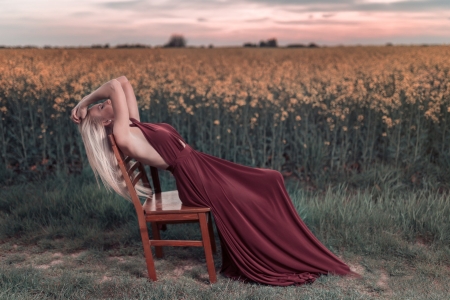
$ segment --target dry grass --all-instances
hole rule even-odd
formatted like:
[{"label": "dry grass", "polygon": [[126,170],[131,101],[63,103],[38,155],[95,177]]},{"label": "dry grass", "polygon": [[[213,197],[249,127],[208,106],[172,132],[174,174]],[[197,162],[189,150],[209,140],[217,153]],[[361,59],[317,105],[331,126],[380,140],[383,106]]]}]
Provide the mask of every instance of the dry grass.
[{"label": "dry grass", "polygon": [[[0,189],[0,232],[2,241],[0,245],[0,299],[232,299],[446,299],[450,291],[447,282],[450,275],[450,258],[448,217],[450,205],[448,196],[432,189],[411,191],[388,181],[376,183],[380,189],[349,189],[345,186],[331,187],[326,191],[307,192],[295,186],[289,188],[293,203],[302,219],[318,238],[332,251],[337,254],[363,277],[359,279],[331,276],[323,276],[311,285],[283,288],[236,282],[220,276],[217,284],[209,285],[203,250],[193,247],[184,248],[176,247],[165,249],[165,259],[156,259],[156,268],[159,278],[157,283],[148,282],[133,207],[124,200],[98,189],[90,177],[60,177],[49,181]],[[198,234],[196,224],[169,226],[168,230],[163,232],[163,238],[184,236],[188,239],[196,239]],[[215,266],[219,270],[221,257],[220,252],[215,257]]]},{"label": "dry grass", "polygon": [[[55,251],[44,251],[35,246],[17,246],[8,242],[0,245],[1,253],[0,270],[4,277],[13,271],[27,270],[28,274],[34,272],[42,285],[42,295],[47,293],[46,286],[50,280],[55,283],[70,278],[85,278],[87,283],[73,288],[72,294],[64,294],[70,298],[83,290],[87,299],[105,299],[111,297],[117,299],[131,298],[137,295],[141,298],[151,297],[153,293],[176,286],[175,294],[184,299],[210,298],[208,299],[229,299],[234,295],[239,299],[255,294],[255,290],[264,290],[264,297],[255,299],[326,299],[330,297],[338,299],[445,299],[450,291],[447,282],[450,275],[449,266],[433,260],[433,251],[426,250],[427,260],[413,260],[394,258],[387,260],[348,254],[344,258],[354,271],[358,272],[362,277],[356,278],[333,276],[323,276],[314,283],[306,286],[281,288],[234,282],[220,275],[216,284],[210,286],[205,264],[197,255],[187,259],[178,254],[188,249],[168,250],[165,258],[156,260],[156,267],[159,281],[155,283],[147,281],[143,255],[116,256],[111,253],[86,250],[73,253],[63,253]],[[7,286],[4,281],[0,283],[0,295],[8,295]],[[215,257],[217,271],[220,264],[220,252]],[[161,299],[172,299],[174,293],[166,295],[161,294]],[[122,292],[115,295],[111,294],[111,286]],[[26,292],[22,294],[26,299],[34,297]],[[22,285],[18,280],[17,285]]]}]

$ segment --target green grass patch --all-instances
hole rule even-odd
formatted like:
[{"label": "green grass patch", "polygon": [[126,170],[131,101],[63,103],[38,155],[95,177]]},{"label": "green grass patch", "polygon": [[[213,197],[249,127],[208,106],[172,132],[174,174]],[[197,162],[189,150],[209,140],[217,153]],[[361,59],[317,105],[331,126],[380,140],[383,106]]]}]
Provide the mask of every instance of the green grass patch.
[{"label": "green grass patch", "polygon": [[[158,259],[156,265],[159,278],[158,282],[149,282],[142,274],[146,273],[142,255],[126,256],[113,256],[103,255],[98,252],[88,250],[76,254],[66,255],[50,252],[27,255],[27,260],[6,264],[3,260],[0,264],[0,299],[438,299],[445,299],[450,291],[446,280],[450,274],[448,266],[426,262],[411,262],[406,259],[396,258],[381,260],[369,257],[354,257],[349,261],[363,275],[359,280],[336,276],[322,276],[312,284],[295,287],[276,287],[236,282],[219,275],[218,282],[212,285],[208,284],[206,267],[198,261],[198,257],[180,260],[170,253],[163,259]],[[38,260],[42,256],[46,256],[45,260]],[[13,251],[5,255],[15,255]],[[52,262],[47,258],[53,258]]]},{"label": "green grass patch", "polygon": [[[309,192],[289,182],[288,187],[295,207],[303,220],[319,239],[332,249],[341,250],[363,255],[414,257],[421,255],[416,248],[423,244],[443,251],[443,258],[448,262],[447,248],[450,243],[450,224],[447,219],[450,214],[450,201],[447,194],[428,188],[412,190],[400,185],[377,184],[375,188],[351,189],[344,185],[330,187],[323,191]],[[133,206],[124,199],[97,186],[90,173],[79,176],[62,176],[35,183],[22,184],[0,190],[0,239],[14,239],[25,244],[37,244],[43,249],[63,249],[74,251],[81,249],[118,250],[140,245],[140,238]],[[195,225],[172,226],[163,234],[167,239],[181,235],[195,238],[198,234]],[[167,172],[163,172],[163,189],[174,188],[173,177]]]},{"label": "green grass patch", "polygon": [[[235,299],[369,299],[374,298],[397,299],[444,299],[450,293],[447,282],[450,272],[450,225],[448,221],[450,202],[448,195],[436,189],[426,187],[412,190],[404,185],[378,181],[374,185],[359,189],[351,188],[347,185],[334,186],[320,191],[306,191],[292,181],[286,181],[293,202],[299,214],[316,236],[329,248],[345,260],[356,271],[364,276],[359,280],[325,275],[311,285],[283,288],[239,283],[220,276],[217,284],[209,285],[202,248],[189,247],[164,247],[164,258],[155,260],[159,282],[148,282],[136,217],[132,205],[114,194],[98,188],[90,172],[78,176],[60,176],[43,181],[0,189],[0,256],[0,299]],[[184,237],[191,239],[199,238],[198,224],[168,225],[168,230],[161,233],[165,239]],[[165,171],[162,175],[163,189],[174,188],[174,181]],[[220,251],[214,257],[217,271],[221,265]]]}]

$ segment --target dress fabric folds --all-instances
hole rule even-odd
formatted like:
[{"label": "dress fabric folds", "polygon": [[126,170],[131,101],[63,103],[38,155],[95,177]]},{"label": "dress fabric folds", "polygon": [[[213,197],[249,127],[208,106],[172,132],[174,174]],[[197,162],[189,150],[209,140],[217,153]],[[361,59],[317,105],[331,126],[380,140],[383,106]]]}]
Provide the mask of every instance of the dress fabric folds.
[{"label": "dress fabric folds", "polygon": [[[280,286],[297,285],[305,283],[311,283],[322,274],[332,274],[345,275],[351,273],[349,267],[329,250],[313,235],[298,215],[284,186],[284,180],[280,172],[271,169],[253,168],[230,162],[195,150],[190,147],[173,127],[165,123],[143,123],[131,118],[132,126],[140,128],[147,140],[167,163],[175,179],[180,198],[185,206],[207,206],[211,209],[221,241],[222,251],[222,266],[221,271],[225,276],[238,280]],[[186,144],[184,148],[180,141]]]}]

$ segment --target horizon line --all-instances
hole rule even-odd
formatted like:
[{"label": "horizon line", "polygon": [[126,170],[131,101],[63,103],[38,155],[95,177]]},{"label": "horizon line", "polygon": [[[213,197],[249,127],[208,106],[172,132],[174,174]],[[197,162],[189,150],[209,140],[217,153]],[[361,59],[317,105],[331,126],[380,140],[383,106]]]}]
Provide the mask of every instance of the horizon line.
[{"label": "horizon line", "polygon": [[[149,49],[160,48],[215,48],[316,48],[339,47],[372,47],[381,46],[385,47],[396,46],[449,46],[450,43],[398,43],[388,42],[380,44],[378,43],[370,44],[366,43],[346,44],[335,44],[331,45],[323,44],[318,44],[313,42],[302,44],[304,43],[295,43],[283,45],[271,46],[260,46],[256,43],[247,42],[240,45],[220,45],[216,46],[211,43],[207,45],[187,45],[183,47],[170,47],[163,45],[155,45],[140,43],[119,43],[112,46],[111,44],[107,43],[102,44],[80,45],[76,46],[64,45],[61,46],[57,45],[47,45],[39,46],[30,44],[16,45],[0,45],[0,49],[75,49],[116,49],[139,48]],[[253,44],[250,46],[246,46],[246,44]]]}]

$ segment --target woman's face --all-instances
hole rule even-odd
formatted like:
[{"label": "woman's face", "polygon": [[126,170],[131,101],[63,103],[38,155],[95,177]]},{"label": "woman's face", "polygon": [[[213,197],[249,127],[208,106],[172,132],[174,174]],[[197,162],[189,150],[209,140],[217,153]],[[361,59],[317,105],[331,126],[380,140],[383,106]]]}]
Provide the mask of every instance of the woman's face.
[{"label": "woman's face", "polygon": [[90,115],[96,119],[100,119],[104,125],[109,125],[114,119],[114,113],[111,101],[110,98],[102,103],[97,104],[92,106],[89,110]]}]

